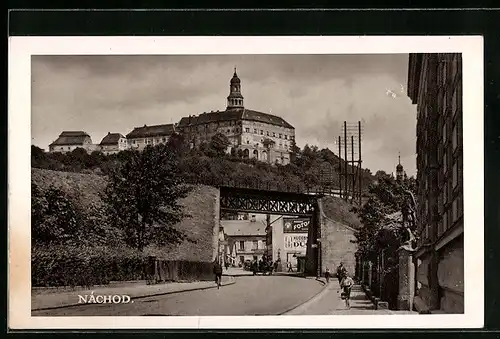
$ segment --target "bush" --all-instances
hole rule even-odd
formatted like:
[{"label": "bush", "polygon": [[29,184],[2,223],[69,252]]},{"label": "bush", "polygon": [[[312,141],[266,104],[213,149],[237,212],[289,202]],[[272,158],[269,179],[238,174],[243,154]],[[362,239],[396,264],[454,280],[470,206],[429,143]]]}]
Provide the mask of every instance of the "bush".
[{"label": "bush", "polygon": [[94,285],[102,285],[107,284],[111,281],[122,281],[144,279],[144,270],[147,258],[146,258],[136,251],[121,248],[117,249],[112,249],[104,247],[88,247],[84,246],[78,247],[48,246],[46,247],[33,247],[31,256],[32,282],[32,287],[51,287],[68,286],[73,287],[77,286],[90,287]]}]

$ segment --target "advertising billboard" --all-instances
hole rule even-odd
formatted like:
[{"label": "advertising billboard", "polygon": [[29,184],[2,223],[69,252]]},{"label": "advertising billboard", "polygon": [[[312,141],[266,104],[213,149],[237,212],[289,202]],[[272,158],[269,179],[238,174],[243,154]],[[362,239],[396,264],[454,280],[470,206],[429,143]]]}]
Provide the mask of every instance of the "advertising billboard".
[{"label": "advertising billboard", "polygon": [[286,234],[284,237],[284,249],[288,251],[292,250],[290,251],[304,252],[306,251],[307,243],[307,233],[303,233],[301,234],[297,233],[295,234]]},{"label": "advertising billboard", "polygon": [[310,222],[310,218],[284,218],[283,221],[284,228],[283,231],[285,233],[304,233],[307,235]]}]

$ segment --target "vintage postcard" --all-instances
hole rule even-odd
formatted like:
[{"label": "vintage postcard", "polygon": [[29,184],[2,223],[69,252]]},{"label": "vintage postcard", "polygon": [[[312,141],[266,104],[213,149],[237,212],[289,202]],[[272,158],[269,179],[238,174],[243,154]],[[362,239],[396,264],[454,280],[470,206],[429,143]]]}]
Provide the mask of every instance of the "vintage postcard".
[{"label": "vintage postcard", "polygon": [[9,329],[96,329],[263,328],[276,329],[339,328],[477,328],[483,326],[483,39],[476,36],[293,37],[11,37],[9,46]]}]

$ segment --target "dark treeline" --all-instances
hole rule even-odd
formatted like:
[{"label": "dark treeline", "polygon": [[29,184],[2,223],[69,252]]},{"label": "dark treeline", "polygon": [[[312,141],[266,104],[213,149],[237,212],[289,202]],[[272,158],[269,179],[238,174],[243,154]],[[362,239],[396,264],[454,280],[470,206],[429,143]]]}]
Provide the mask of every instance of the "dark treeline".
[{"label": "dark treeline", "polygon": [[[330,149],[320,149],[316,146],[305,145],[302,150],[293,145],[291,155],[291,163],[286,165],[272,164],[245,157],[241,150],[227,155],[225,151],[229,143],[226,137],[221,134],[217,134],[208,142],[203,144],[196,148],[190,148],[184,140],[181,134],[173,134],[166,145],[178,158],[179,172],[183,180],[189,183],[234,183],[240,186],[256,187],[263,188],[268,187],[297,190],[302,190],[324,188],[338,188],[339,184],[340,165],[344,166],[344,162],[339,163],[339,159]],[[67,154],[55,153],[47,153],[36,146],[32,146],[32,167],[61,171],[88,173],[103,175],[109,175],[119,167],[134,151],[128,150],[112,155],[106,155],[96,150],[89,155],[84,149],[77,149]],[[365,191],[374,178],[369,169],[362,169],[362,186]]]}]

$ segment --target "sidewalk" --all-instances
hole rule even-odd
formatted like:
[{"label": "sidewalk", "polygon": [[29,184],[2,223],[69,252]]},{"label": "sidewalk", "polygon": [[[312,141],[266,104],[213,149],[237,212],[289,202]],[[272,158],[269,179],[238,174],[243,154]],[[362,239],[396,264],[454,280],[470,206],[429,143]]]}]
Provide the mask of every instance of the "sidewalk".
[{"label": "sidewalk", "polygon": [[[216,288],[215,281],[199,281],[195,282],[175,283],[169,283],[150,285],[143,283],[131,283],[117,287],[96,287],[95,289],[67,291],[67,290],[56,293],[52,291],[32,293],[31,300],[31,311],[83,305],[85,304],[79,302],[79,295],[83,296],[92,294],[92,291],[95,296],[100,295],[110,296],[108,295],[128,295],[132,300],[134,299],[160,295],[170,294],[203,289]],[[222,286],[230,285],[235,283],[235,278],[228,276],[222,276]]]},{"label": "sidewalk", "polygon": [[338,282],[332,279],[325,289],[309,301],[284,314],[287,315],[371,315],[398,314],[415,314],[416,312],[393,311],[380,309],[381,310],[376,310],[372,302],[367,297],[365,293],[359,285],[354,285],[351,292],[350,309],[347,309],[345,305],[345,301],[340,298],[341,292]]}]

